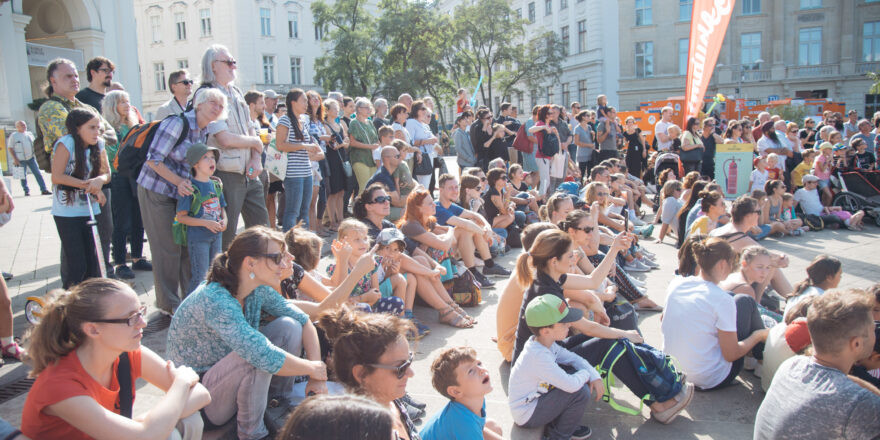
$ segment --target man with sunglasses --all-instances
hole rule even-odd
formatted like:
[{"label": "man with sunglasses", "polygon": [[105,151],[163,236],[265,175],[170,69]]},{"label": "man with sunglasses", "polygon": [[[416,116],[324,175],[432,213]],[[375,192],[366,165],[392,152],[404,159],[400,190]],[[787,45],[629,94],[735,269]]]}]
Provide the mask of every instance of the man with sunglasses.
[{"label": "man with sunglasses", "polygon": [[[375,183],[380,183],[385,186],[390,198],[391,210],[388,219],[394,221],[400,218],[403,208],[405,205],[405,200],[400,195],[399,189],[394,175],[401,162],[401,154],[398,149],[392,146],[386,146],[381,148],[381,157],[382,165],[366,184],[366,189]],[[386,200],[379,197],[372,203],[384,203]]]},{"label": "man with sunglasses", "polygon": [[82,102],[88,104],[97,109],[99,113],[102,111],[102,101],[112,83],[115,66],[109,59],[100,56],[94,58],[89,61],[86,68],[89,85],[76,94],[76,98]]},{"label": "man with sunglasses", "polygon": [[163,119],[170,115],[179,115],[185,112],[187,102],[192,91],[193,82],[187,70],[178,70],[169,74],[168,83],[169,87],[172,93],[172,97],[169,101],[162,105],[157,109],[156,116],[156,120]]}]

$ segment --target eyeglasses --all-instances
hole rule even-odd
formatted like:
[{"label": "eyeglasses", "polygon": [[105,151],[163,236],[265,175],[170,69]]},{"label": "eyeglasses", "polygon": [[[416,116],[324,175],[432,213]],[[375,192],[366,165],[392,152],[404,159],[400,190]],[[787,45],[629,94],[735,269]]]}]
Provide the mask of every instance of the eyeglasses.
[{"label": "eyeglasses", "polygon": [[587,234],[591,233],[594,229],[594,227],[589,226],[585,226],[583,227],[572,227],[572,229],[582,231]]},{"label": "eyeglasses", "polygon": [[194,84],[194,81],[189,79],[185,79],[187,80],[182,80],[175,83],[175,84],[179,84],[190,85]]},{"label": "eyeglasses", "polygon": [[290,254],[286,252],[280,252],[278,253],[270,253],[260,254],[260,256],[267,258],[272,261],[277,265],[280,265],[285,259]]},{"label": "eyeglasses", "polygon": [[115,71],[114,69],[106,68],[99,68],[98,71],[106,74],[109,73],[114,73]]},{"label": "eyeglasses", "polygon": [[221,62],[227,64],[227,66],[231,67],[237,65],[237,61],[233,59],[229,59],[231,60],[214,60],[217,62]]},{"label": "eyeglasses", "polygon": [[388,196],[379,196],[372,200],[371,204],[377,204],[381,203],[390,202],[392,197]]},{"label": "eyeglasses", "polygon": [[127,318],[113,319],[97,319],[91,320],[91,322],[100,323],[108,323],[127,324],[127,326],[132,327],[136,325],[146,316],[146,312],[147,308],[145,305],[142,305],[137,312]]},{"label": "eyeglasses", "polygon": [[604,197],[604,196],[608,196],[610,194],[607,192],[597,192],[597,196]]},{"label": "eyeglasses", "polygon": [[383,369],[396,371],[396,376],[398,379],[402,379],[413,362],[413,353],[410,351],[408,360],[397,366],[392,366],[380,364],[369,364],[370,367]]}]

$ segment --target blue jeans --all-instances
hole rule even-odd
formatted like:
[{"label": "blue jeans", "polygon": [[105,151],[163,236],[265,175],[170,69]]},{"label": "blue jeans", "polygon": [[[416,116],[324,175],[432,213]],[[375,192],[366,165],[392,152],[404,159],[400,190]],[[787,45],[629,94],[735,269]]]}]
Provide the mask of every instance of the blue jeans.
[{"label": "blue jeans", "polygon": [[284,232],[295,226],[301,220],[306,228],[309,226],[309,210],[312,193],[312,176],[303,177],[285,178],[284,183],[285,210],[283,218],[283,226]]},{"label": "blue jeans", "polygon": [[222,234],[218,233],[213,235],[209,240],[193,240],[187,236],[187,244],[191,267],[191,275],[190,284],[187,290],[187,294],[192,293],[205,278],[214,257],[222,251]]},{"label": "blue jeans", "polygon": [[25,172],[25,178],[20,181],[24,192],[26,195],[29,194],[29,188],[27,182],[27,170],[29,169],[33,173],[42,192],[46,192],[48,191],[40,171],[37,163],[35,157],[31,157],[30,159],[24,160],[19,161],[20,165],[24,168]]}]

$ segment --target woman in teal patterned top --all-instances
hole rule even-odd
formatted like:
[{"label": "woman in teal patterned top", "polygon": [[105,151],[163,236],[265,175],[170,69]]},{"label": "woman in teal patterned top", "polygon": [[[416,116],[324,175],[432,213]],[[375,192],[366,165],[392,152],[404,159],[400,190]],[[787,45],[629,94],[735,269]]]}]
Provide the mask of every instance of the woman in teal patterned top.
[{"label": "woman in teal patterned top", "polygon": [[[238,437],[244,439],[259,439],[269,434],[263,419],[268,398],[284,395],[292,390],[294,376],[310,376],[305,392],[326,393],[326,365],[320,361],[320,349],[316,330],[307,315],[272,288],[292,264],[292,257],[286,250],[283,234],[258,225],[247,230],[235,237],[227,251],[215,258],[207,279],[181,303],[172,319],[167,341],[167,356],[177,364],[190,366],[202,376],[202,384],[211,392],[212,402],[202,411],[207,426],[221,426],[237,415]],[[260,327],[261,312],[265,312],[276,319]],[[297,356],[305,349],[306,360]]]}]

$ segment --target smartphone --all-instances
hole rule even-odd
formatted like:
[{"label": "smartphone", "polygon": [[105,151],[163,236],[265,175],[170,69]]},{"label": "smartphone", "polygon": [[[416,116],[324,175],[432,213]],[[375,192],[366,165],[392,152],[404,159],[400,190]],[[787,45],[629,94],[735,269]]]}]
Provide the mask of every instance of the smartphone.
[{"label": "smartphone", "polygon": [[628,211],[626,208],[622,208],[622,209],[621,213],[624,218],[624,233],[628,233]]}]

